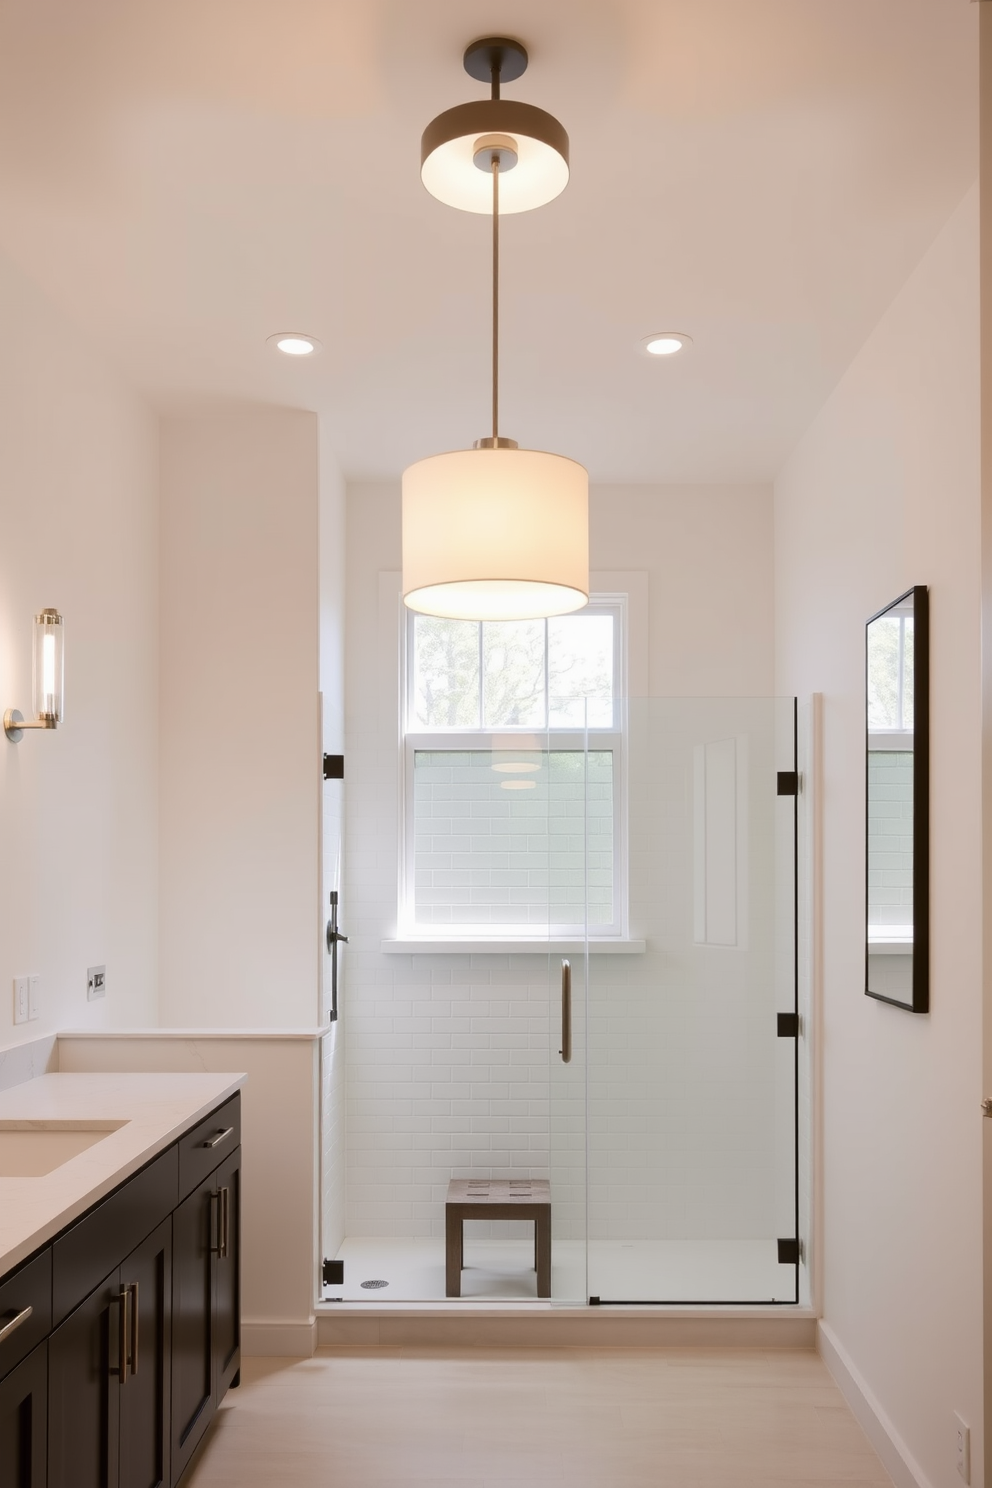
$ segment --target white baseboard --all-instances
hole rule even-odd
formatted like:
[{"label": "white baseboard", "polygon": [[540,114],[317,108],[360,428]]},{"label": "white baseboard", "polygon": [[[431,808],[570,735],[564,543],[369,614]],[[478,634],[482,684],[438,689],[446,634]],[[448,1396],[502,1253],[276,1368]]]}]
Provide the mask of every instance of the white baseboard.
[{"label": "white baseboard", "polygon": [[242,1321],[242,1355],[249,1356],[311,1358],[316,1347],[317,1333],[316,1319],[312,1318],[308,1321]]},{"label": "white baseboard", "polygon": [[817,1329],[817,1350],[848,1404],[897,1488],[934,1488],[829,1325],[820,1320]]}]

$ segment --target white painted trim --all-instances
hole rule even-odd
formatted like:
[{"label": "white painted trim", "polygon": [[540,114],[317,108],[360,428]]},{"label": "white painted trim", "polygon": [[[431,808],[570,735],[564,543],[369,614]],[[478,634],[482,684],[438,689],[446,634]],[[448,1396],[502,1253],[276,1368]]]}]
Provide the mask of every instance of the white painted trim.
[{"label": "white painted trim", "polygon": [[817,1328],[816,1347],[826,1366],[897,1488],[934,1488],[831,1328],[821,1319]]},{"label": "white painted trim", "polygon": [[620,938],[610,939],[591,939],[587,942],[581,938],[468,938],[446,937],[440,940],[424,937],[383,939],[380,943],[380,951],[385,954],[563,954],[579,956],[584,953],[587,943],[590,954],[624,955],[645,954],[646,941]]},{"label": "white painted trim", "polygon": [[312,1357],[317,1343],[317,1318],[311,1318],[308,1322],[296,1321],[243,1321],[241,1333],[242,1354],[246,1357],[282,1357],[305,1358]]},{"label": "white painted trim", "polygon": [[242,1040],[279,1041],[293,1040],[314,1042],[323,1039],[330,1031],[329,1027],[305,1028],[240,1028],[235,1026],[218,1029],[192,1027],[192,1028],[164,1027],[128,1029],[113,1028],[80,1030],[74,1029],[60,1030],[57,1039],[87,1040],[213,1040],[236,1041]]}]

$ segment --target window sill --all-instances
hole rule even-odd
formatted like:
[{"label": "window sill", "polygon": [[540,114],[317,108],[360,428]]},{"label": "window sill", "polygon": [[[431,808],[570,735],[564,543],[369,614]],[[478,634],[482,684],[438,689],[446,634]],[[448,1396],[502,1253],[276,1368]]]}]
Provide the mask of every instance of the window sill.
[{"label": "window sill", "polygon": [[[416,936],[381,940],[380,949],[385,954],[529,954],[583,955],[587,944],[583,938],[513,937],[439,937]],[[618,938],[589,939],[588,946],[591,955],[643,955],[647,947],[645,940]]]}]

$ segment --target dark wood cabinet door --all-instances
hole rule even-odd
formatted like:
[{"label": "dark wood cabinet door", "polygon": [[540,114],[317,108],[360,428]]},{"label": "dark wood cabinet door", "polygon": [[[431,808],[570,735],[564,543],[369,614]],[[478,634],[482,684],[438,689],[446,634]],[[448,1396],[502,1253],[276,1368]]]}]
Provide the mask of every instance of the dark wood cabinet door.
[{"label": "dark wood cabinet door", "polygon": [[213,1398],[213,1351],[212,1252],[217,1243],[219,1220],[216,1187],[211,1176],[178,1206],[173,1217],[172,1374],[172,1481],[177,1483],[210,1419]]},{"label": "dark wood cabinet door", "polygon": [[0,1382],[0,1488],[47,1488],[47,1433],[48,1343],[43,1341],[11,1372]]},{"label": "dark wood cabinet door", "polygon": [[115,1270],[69,1316],[49,1337],[49,1465],[48,1488],[117,1488],[120,1411],[120,1355],[121,1329],[120,1272]]},{"label": "dark wood cabinet door", "polygon": [[241,1151],[239,1147],[217,1171],[213,1180],[218,1196],[217,1205],[221,1230],[214,1256],[213,1294],[214,1306],[213,1338],[215,1399],[219,1402],[240,1369],[240,1274]]},{"label": "dark wood cabinet door", "polygon": [[121,1265],[121,1292],[126,1310],[125,1331],[127,1366],[121,1385],[119,1488],[167,1488],[169,1478],[171,1423],[172,1229],[171,1215]]}]

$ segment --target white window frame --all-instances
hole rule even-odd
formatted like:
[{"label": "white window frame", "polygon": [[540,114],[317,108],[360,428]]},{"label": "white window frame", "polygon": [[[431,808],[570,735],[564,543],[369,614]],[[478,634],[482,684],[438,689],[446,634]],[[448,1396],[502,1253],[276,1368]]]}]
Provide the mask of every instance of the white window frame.
[{"label": "white window frame", "polygon": [[[402,759],[398,931],[399,937],[428,937],[433,940],[514,941],[531,938],[589,937],[599,940],[626,939],[628,932],[627,855],[627,725],[629,605],[626,592],[592,592],[588,610],[614,615],[613,642],[614,647],[613,724],[605,727],[542,729],[532,725],[504,726],[495,729],[454,727],[426,730],[406,727],[412,711],[414,676],[414,613],[402,610],[400,652],[400,726]],[[549,750],[610,750],[613,755],[613,921],[609,924],[551,921],[538,935],[533,925],[416,923],[415,916],[415,877],[414,762],[417,751],[458,749],[491,753],[497,740],[503,745],[515,735],[547,738]]]}]

